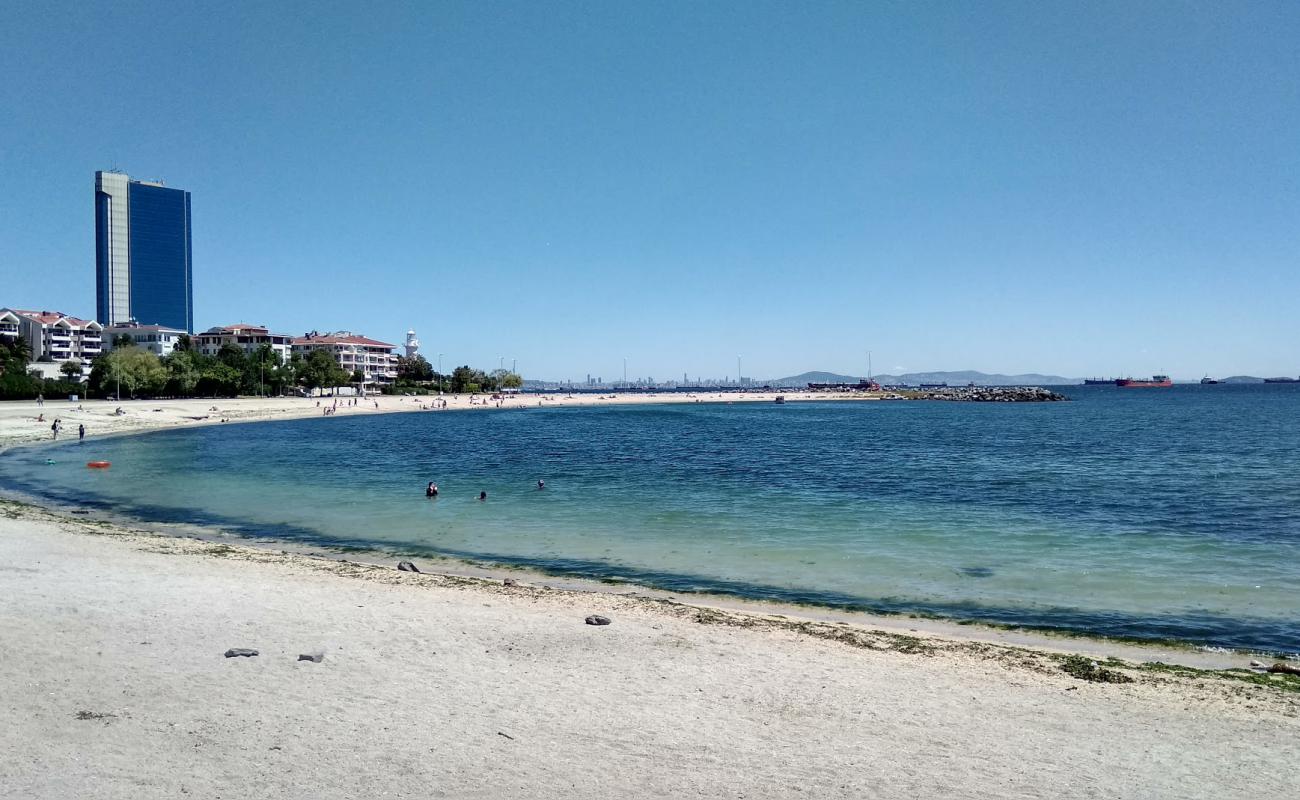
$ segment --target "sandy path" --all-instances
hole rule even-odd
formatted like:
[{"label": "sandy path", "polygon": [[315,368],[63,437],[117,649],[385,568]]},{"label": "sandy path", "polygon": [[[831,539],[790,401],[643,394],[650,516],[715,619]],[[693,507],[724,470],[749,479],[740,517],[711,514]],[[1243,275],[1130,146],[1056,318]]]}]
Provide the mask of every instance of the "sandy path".
[{"label": "sandy path", "polygon": [[[86,400],[74,404],[64,400],[47,400],[42,407],[34,401],[0,401],[0,446],[50,440],[53,419],[60,419],[64,426],[60,438],[77,437],[78,425],[85,425],[89,436],[135,432],[159,428],[279,419],[291,419],[322,416],[325,408],[333,405],[333,398],[242,398],[120,401]],[[489,396],[445,395],[446,409],[424,412],[441,414],[441,410],[485,410],[567,406],[580,407],[656,403],[734,402],[771,403],[780,393],[793,400],[880,400],[880,396],[843,393],[773,392],[743,393],[565,395],[560,393],[520,395],[493,402]],[[346,405],[348,398],[341,398],[334,418],[361,414],[420,412],[435,399],[431,397],[380,396],[360,399],[357,406]],[[114,414],[120,406],[124,414]]]},{"label": "sandy path", "polygon": [[[0,530],[0,796],[17,798],[526,797],[1241,797],[1284,796],[1292,789],[1300,751],[1298,696],[1251,686],[1148,677],[1127,685],[1081,683],[1053,669],[1026,669],[961,646],[923,654],[855,647],[789,630],[699,623],[695,614],[629,598],[494,586],[230,548],[190,540],[80,533],[78,525],[30,518],[9,508]],[[257,647],[255,659],[222,658],[227,647]],[[583,625],[588,613],[607,613],[615,622],[606,628]],[[325,652],[321,664],[296,661],[298,653]],[[113,714],[102,719],[76,719],[79,711]]]}]

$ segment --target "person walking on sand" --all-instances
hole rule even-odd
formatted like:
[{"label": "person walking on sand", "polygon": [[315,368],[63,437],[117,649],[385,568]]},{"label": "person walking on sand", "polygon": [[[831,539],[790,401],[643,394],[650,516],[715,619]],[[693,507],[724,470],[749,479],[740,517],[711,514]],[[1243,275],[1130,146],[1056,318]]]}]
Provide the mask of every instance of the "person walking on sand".
[{"label": "person walking on sand", "polygon": [[52,434],[52,438],[56,441],[59,432],[60,426],[60,420],[56,418],[53,422],[51,426]]}]

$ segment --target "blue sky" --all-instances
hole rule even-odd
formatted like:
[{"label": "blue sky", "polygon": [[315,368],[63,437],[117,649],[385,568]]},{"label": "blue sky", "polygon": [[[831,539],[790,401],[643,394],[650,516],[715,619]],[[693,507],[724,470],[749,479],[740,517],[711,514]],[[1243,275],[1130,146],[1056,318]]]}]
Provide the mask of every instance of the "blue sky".
[{"label": "blue sky", "polygon": [[740,353],[747,376],[774,377],[814,368],[862,373],[869,348],[877,371],[966,368],[1067,374],[1300,374],[1300,3],[737,3],[97,4],[9,4],[0,20],[0,303],[94,315],[93,171],[113,167],[193,192],[196,326],[256,321],[287,332],[346,328],[395,343],[414,326],[432,359],[486,366],[516,359],[526,377],[565,378],[637,376],[732,375]]}]

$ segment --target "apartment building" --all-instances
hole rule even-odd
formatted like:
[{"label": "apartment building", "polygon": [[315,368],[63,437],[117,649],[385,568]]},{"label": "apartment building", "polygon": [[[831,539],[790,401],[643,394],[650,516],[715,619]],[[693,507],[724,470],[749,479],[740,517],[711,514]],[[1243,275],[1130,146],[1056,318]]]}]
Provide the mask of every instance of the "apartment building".
[{"label": "apartment building", "polygon": [[292,351],[305,357],[314,350],[326,350],[342,368],[350,373],[361,370],[365,377],[364,386],[368,389],[373,389],[394,383],[397,377],[397,357],[393,352],[396,346],[344,331],[325,334],[314,332],[295,338],[292,343]]},{"label": "apartment building", "polygon": [[156,325],[142,325],[135,323],[124,323],[105,327],[103,333],[105,351],[111,351],[118,337],[127,336],[133,345],[149,351],[159,356],[164,356],[173,352],[181,336],[187,335],[185,330]]},{"label": "apartment building", "polygon": [[17,319],[17,334],[26,338],[31,348],[32,360],[61,363],[76,360],[87,364],[102,352],[102,327],[99,323],[70,316],[60,312],[44,311],[33,311],[5,308],[0,310],[0,320],[9,320],[5,327],[13,326],[13,320]]},{"label": "apartment building", "polygon": [[247,354],[252,354],[263,345],[269,345],[273,351],[279,354],[283,363],[288,361],[293,350],[294,337],[287,334],[273,333],[263,326],[246,324],[241,323],[222,327],[214,327],[193,337],[194,347],[205,355],[215,356],[225,344],[232,344],[240,348]]}]

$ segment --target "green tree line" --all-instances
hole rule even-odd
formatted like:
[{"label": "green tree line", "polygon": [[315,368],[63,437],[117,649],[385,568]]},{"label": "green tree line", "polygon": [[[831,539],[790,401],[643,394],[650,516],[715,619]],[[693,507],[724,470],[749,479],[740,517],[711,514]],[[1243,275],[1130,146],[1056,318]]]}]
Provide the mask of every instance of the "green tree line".
[{"label": "green tree line", "polygon": [[[93,359],[86,383],[80,383],[81,364],[70,362],[61,367],[65,380],[42,379],[29,374],[30,345],[21,337],[7,342],[0,339],[0,399],[31,399],[42,393],[51,397],[80,393],[92,397],[189,397],[278,396],[297,389],[313,392],[358,383],[363,376],[343,370],[329,353],[320,349],[304,355],[294,354],[286,361],[268,344],[248,353],[234,344],[225,344],[216,355],[206,355],[195,349],[189,336],[181,336],[173,352],[161,357],[132,343],[129,337],[119,336],[111,350]],[[437,374],[422,355],[411,358],[399,357],[397,385],[384,387],[388,393],[446,391],[456,393],[492,392],[522,387],[521,377],[505,370],[486,372],[462,365],[444,376]]]}]

